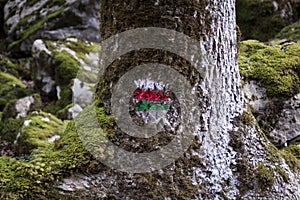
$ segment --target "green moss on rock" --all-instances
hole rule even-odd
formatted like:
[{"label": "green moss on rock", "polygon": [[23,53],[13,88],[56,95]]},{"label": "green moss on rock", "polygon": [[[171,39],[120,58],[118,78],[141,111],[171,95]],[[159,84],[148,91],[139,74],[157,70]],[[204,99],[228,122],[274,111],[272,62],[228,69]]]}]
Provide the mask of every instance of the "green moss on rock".
[{"label": "green moss on rock", "polygon": [[19,76],[18,71],[18,66],[12,62],[11,61],[9,58],[1,54],[0,55],[0,70],[1,72],[5,72],[10,74],[16,77],[18,77]]},{"label": "green moss on rock", "polygon": [[59,15],[64,11],[65,7],[62,8],[50,14],[44,18],[43,18],[38,21],[32,26],[28,29],[24,29],[23,32],[20,33],[20,38],[17,40],[13,42],[8,45],[8,49],[11,49],[17,45],[18,45],[25,40],[31,35],[38,30],[43,26],[43,24],[52,19],[57,17]]},{"label": "green moss on rock", "polygon": [[29,116],[23,121],[28,123],[25,126],[25,122],[23,125],[20,129],[20,137],[19,137],[17,142],[14,146],[14,152],[15,152],[19,155],[25,154],[29,154],[32,150],[37,148],[40,147],[46,147],[50,143],[46,140],[48,139],[55,135],[60,135],[63,130],[63,125],[62,121],[58,119],[54,116],[48,113],[40,113],[38,114],[32,114]]},{"label": "green moss on rock", "polygon": [[19,79],[12,75],[7,73],[1,72],[0,73],[0,84],[6,84],[10,86],[17,87],[24,87],[22,88],[26,87],[24,85]]},{"label": "green moss on rock", "polygon": [[1,72],[0,70],[0,111],[3,111],[5,107],[10,101],[18,99],[29,95],[33,93],[33,91],[29,89],[26,89],[24,84],[18,78],[13,75],[9,73]]},{"label": "green moss on rock", "polygon": [[0,168],[1,172],[0,179],[0,189],[1,199],[5,198],[26,199],[46,199],[46,194],[51,191],[51,184],[58,179],[73,172],[82,170],[86,166],[87,166],[91,159],[91,155],[86,151],[77,135],[74,123],[70,122],[65,130],[61,135],[59,142],[63,144],[57,149],[54,143],[51,144],[46,147],[33,152],[31,156],[33,159],[29,161],[19,160],[12,158],[4,157],[0,157]]},{"label": "green moss on rock", "polygon": [[86,54],[88,54],[92,52],[98,51],[99,49],[99,44],[85,41],[79,40],[75,38],[70,37],[61,42],[63,42],[64,43],[66,47],[76,52],[76,56],[84,61],[87,61]]},{"label": "green moss on rock", "polygon": [[57,85],[65,86],[69,84],[73,78],[75,78],[79,69],[81,68],[80,65],[80,63],[68,52],[64,50],[65,51],[60,52],[56,54],[54,59],[57,64],[57,66],[55,69],[55,80]]},{"label": "green moss on rock", "polygon": [[21,125],[22,127],[23,121],[23,120],[19,118],[20,119],[10,118],[4,118],[3,114],[2,117],[0,124],[0,134],[2,139],[7,141],[12,142],[16,139],[17,133],[19,132]]},{"label": "green moss on rock", "polygon": [[300,147],[296,145],[291,145],[287,147],[286,146],[285,150],[288,151],[293,155],[298,158],[300,158]]},{"label": "green moss on rock", "polygon": [[260,163],[256,172],[257,177],[258,181],[259,189],[260,187],[261,191],[264,191],[268,189],[271,189],[275,181],[274,174],[273,170],[267,167],[265,167],[261,164]]},{"label": "green moss on rock", "polygon": [[300,91],[300,81],[298,72],[300,64],[300,54],[294,53],[300,51],[300,42],[290,45],[286,47],[277,46],[273,45],[269,46],[257,41],[253,40],[248,40],[240,43],[239,50],[239,62],[240,72],[244,79],[248,79],[255,80],[259,81],[266,89],[269,97],[280,96],[285,96],[289,97],[292,96]]},{"label": "green moss on rock", "polygon": [[[77,133],[75,125],[73,121],[67,121],[62,125],[61,121],[52,116],[53,124],[51,125],[41,120],[39,115],[33,115],[28,117],[32,120],[27,128],[23,129],[38,139],[40,134],[39,128],[41,128],[41,132],[47,133],[47,129],[52,129],[53,131],[48,131],[49,135],[55,130],[59,131],[63,125],[64,131],[60,133],[60,138],[53,143],[46,145],[42,145],[37,149],[32,151],[30,158],[32,159],[22,160],[18,160],[8,157],[0,157],[0,199],[45,199],[53,194],[54,189],[53,189],[52,184],[57,180],[76,172],[90,172],[95,170],[99,171],[102,167],[105,171],[105,167],[96,161],[83,145],[81,140]],[[113,119],[105,114],[103,108],[96,108],[99,122],[105,129],[112,126]],[[50,117],[48,114],[42,113],[42,116]],[[45,137],[44,133],[42,137]]]}]

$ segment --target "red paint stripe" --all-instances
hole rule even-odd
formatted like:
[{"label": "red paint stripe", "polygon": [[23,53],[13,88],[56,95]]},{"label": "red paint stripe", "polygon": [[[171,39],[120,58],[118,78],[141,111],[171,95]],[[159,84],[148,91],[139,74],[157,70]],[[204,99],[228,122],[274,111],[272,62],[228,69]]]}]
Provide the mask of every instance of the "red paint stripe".
[{"label": "red paint stripe", "polygon": [[143,90],[139,89],[134,92],[134,97],[138,100],[156,101],[169,101],[169,96],[165,94],[161,91],[157,91],[157,92],[153,90]]}]

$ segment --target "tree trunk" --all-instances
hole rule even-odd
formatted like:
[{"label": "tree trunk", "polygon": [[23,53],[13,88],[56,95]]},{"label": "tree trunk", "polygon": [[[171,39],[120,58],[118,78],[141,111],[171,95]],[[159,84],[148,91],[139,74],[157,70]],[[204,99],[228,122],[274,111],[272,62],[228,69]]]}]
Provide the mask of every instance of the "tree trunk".
[{"label": "tree trunk", "polygon": [[[256,126],[255,121],[244,107],[237,62],[237,43],[235,13],[235,0],[222,1],[218,0],[179,0],[175,1],[159,0],[142,1],[138,0],[101,0],[100,33],[103,41],[117,34],[130,30],[143,27],[157,27],[170,29],[184,34],[197,41],[202,55],[201,65],[206,69],[198,72],[189,61],[174,53],[159,49],[135,49],[117,59],[106,69],[97,89],[98,106],[104,106],[107,113],[111,114],[113,110],[111,101],[113,89],[121,78],[123,76],[135,67],[149,62],[168,65],[180,73],[192,86],[196,92],[197,100],[201,114],[195,123],[199,129],[195,131],[193,142],[186,152],[173,162],[161,169],[147,173],[120,172],[106,167],[98,174],[85,177],[76,177],[71,181],[80,183],[83,179],[91,185],[87,192],[93,196],[121,199],[224,199],[269,197],[274,198],[300,198],[300,194],[297,190],[300,181],[289,168],[285,161],[281,161],[273,147],[267,143]],[[114,143],[129,151],[133,149],[137,154],[145,150],[154,151],[153,146],[158,140],[160,145],[166,145],[172,138],[164,138],[158,137],[149,141],[145,139],[134,139],[116,128],[116,133],[112,139]],[[289,177],[289,181],[283,182],[285,175]],[[171,134],[169,130],[164,130],[166,135]],[[116,44],[116,52],[120,47]],[[189,51],[187,47],[181,51]],[[135,144],[130,144],[134,140]],[[276,163],[278,167],[274,167]]]}]

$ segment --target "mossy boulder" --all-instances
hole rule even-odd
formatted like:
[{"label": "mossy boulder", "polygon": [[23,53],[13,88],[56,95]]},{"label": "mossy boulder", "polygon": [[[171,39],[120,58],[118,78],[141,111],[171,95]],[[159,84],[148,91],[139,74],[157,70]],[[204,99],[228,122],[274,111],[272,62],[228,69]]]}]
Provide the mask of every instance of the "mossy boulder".
[{"label": "mossy boulder", "polygon": [[23,124],[20,128],[16,139],[13,147],[16,155],[28,154],[34,149],[41,147],[45,147],[55,140],[55,139],[59,138],[64,129],[63,122],[55,117],[55,116],[49,113],[37,112],[33,112],[27,117],[23,120]]},{"label": "mossy boulder", "polygon": [[300,60],[300,42],[286,46],[278,44],[267,45],[263,43],[259,42],[255,40],[248,40],[240,43],[239,48],[239,62],[240,72],[244,80],[255,80],[259,82],[266,90],[268,97],[290,97],[296,94],[300,91],[300,80],[299,76]]},{"label": "mossy boulder", "polygon": [[237,10],[237,23],[241,30],[242,34],[242,39],[254,39],[262,41],[267,41],[273,38],[284,27],[298,20],[300,1],[286,0],[237,0],[236,8]]},{"label": "mossy boulder", "polygon": [[10,101],[5,107],[3,113],[3,118],[15,118],[26,117],[29,112],[33,111],[40,110],[42,106],[42,103],[41,98],[39,94],[34,94],[29,96],[15,100]]},{"label": "mossy boulder", "polygon": [[[39,144],[39,149],[35,150],[28,156],[18,160],[10,157],[0,157],[0,199],[13,199],[11,198],[19,199],[47,199],[51,198],[55,199],[66,198],[66,196],[60,195],[54,185],[57,180],[70,175],[76,172],[95,172],[96,167],[98,173],[100,169],[108,171],[106,167],[96,161],[83,145],[79,136],[78,136],[74,122],[66,122],[62,124],[62,122],[51,115],[44,113],[30,115],[27,120],[31,120],[23,131],[27,132],[27,141],[34,142]],[[60,138],[51,143],[45,144],[43,141],[40,145],[41,139],[39,136],[41,132],[50,134],[46,137],[43,135],[44,139],[56,131],[60,132]],[[103,127],[110,126],[112,119],[106,116],[103,109],[97,108],[97,112],[100,123],[104,122]],[[51,122],[46,123],[41,117],[47,117]],[[37,130],[43,126],[43,131]],[[21,135],[19,139],[22,139],[22,132]],[[47,131],[49,128],[52,130]]]},{"label": "mossy boulder", "polygon": [[94,0],[80,1],[49,0],[43,1],[30,0],[22,1],[13,1],[11,0],[6,3],[4,10],[4,24],[5,34],[8,35],[8,49],[16,56],[30,55],[30,51],[34,40],[41,38],[54,40],[61,39],[71,35],[76,36],[84,40],[99,41],[98,26],[98,15],[99,1]]},{"label": "mossy boulder", "polygon": [[[87,102],[83,103],[77,99],[85,98],[92,99],[91,89],[96,81],[97,77],[96,73],[98,65],[98,57],[99,45],[95,43],[78,40],[79,39],[71,37],[63,40],[55,41],[57,42],[50,41],[36,40],[34,43],[32,52],[36,63],[32,70],[32,77],[36,86],[53,102],[44,109],[49,112],[56,113],[72,103],[72,96],[74,100],[73,102],[81,107],[87,106]],[[79,70],[81,70],[81,74],[77,75]]]},{"label": "mossy boulder", "polygon": [[49,199],[51,196],[47,194],[54,190],[50,187],[54,181],[61,177],[83,169],[83,167],[87,165],[92,158],[82,145],[80,140],[77,135],[73,125],[69,124],[67,128],[61,135],[59,141],[50,144],[46,147],[33,152],[26,160],[17,160],[13,158],[5,157],[0,157],[0,167],[1,171],[0,180],[0,195],[1,199],[33,199],[31,198],[40,199],[45,199],[46,195]]},{"label": "mossy boulder", "polygon": [[34,94],[29,96],[18,99],[12,100],[6,104],[1,116],[0,127],[0,137],[4,140],[10,143],[14,142],[19,132],[24,121],[24,119],[29,113],[33,111],[40,110],[42,105],[41,98],[38,94]]},{"label": "mossy boulder", "polygon": [[0,71],[0,111],[3,111],[6,105],[11,101],[16,100],[20,98],[24,97],[33,93],[34,92],[30,89],[26,88],[26,86],[22,83],[23,82],[13,75],[9,73],[3,72]]},{"label": "mossy boulder", "polygon": [[265,133],[270,141],[278,147],[282,147],[287,141],[292,139],[297,136],[298,128],[298,111],[293,109],[299,104],[296,97],[300,90],[300,42],[287,44],[281,41],[277,41],[269,44],[268,45],[255,40],[249,40],[247,41],[242,41],[239,46],[239,61],[240,73],[244,82],[244,91],[246,96],[260,127]]},{"label": "mossy boulder", "polygon": [[11,61],[7,56],[0,54],[0,71],[11,74],[12,75],[18,77],[19,75],[18,70],[19,70],[17,65],[12,62]]}]

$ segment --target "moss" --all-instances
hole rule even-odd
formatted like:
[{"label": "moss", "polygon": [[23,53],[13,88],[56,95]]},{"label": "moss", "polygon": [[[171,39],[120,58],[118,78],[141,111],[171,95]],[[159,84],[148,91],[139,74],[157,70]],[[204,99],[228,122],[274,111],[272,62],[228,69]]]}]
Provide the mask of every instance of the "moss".
[{"label": "moss", "polygon": [[29,7],[32,6],[38,2],[40,1],[38,0],[27,0],[25,4],[25,5]]},{"label": "moss", "polygon": [[300,52],[300,42],[289,46],[282,50],[280,46],[268,46],[264,44],[254,40],[250,40],[241,42],[239,48],[239,62],[240,72],[244,79],[250,79],[259,81],[266,89],[269,97],[279,96],[290,97],[299,92],[300,90],[300,81],[299,76],[297,72],[300,65],[300,57],[294,53],[295,50]]},{"label": "moss", "polygon": [[44,18],[37,22],[29,29],[24,30],[21,34],[20,39],[17,40],[13,42],[8,45],[8,49],[12,49],[15,46],[19,44],[25,40],[31,35],[38,30],[43,26],[43,24],[52,19],[55,18],[62,13],[65,8],[63,7],[55,12],[50,14]]},{"label": "moss", "polygon": [[[9,101],[5,106],[5,107],[3,111],[3,117],[7,118],[12,117],[14,118],[17,117],[17,113],[18,115],[16,108],[16,102],[20,99],[16,99]],[[41,106],[42,108],[42,103],[41,98],[39,94],[34,94],[30,96],[27,96],[33,99],[33,102],[31,103],[28,111],[33,111],[40,110]]]},{"label": "moss", "polygon": [[[272,163],[276,166],[276,170],[281,176],[285,182],[287,182],[289,181],[289,177],[287,173],[279,166],[278,167],[278,162],[280,162],[282,158],[284,159],[289,168],[296,172],[297,171],[300,169],[300,161],[289,151],[295,148],[291,147],[290,149],[289,147],[282,149],[281,150],[275,147],[273,144],[269,143],[267,146],[267,148],[269,152],[269,158]],[[297,149],[296,152],[298,151]]]},{"label": "moss", "polygon": [[[21,140],[22,134],[27,136],[26,140],[38,144],[39,148],[32,151],[30,158],[32,159],[22,160],[17,160],[13,158],[5,157],[0,157],[0,194],[0,198],[3,199],[7,198],[10,199],[47,199],[55,193],[55,189],[50,186],[57,180],[76,172],[98,172],[106,168],[93,158],[83,145],[80,138],[77,133],[75,125],[73,121],[66,121],[63,125],[60,120],[51,115],[44,113],[37,115],[32,115],[27,118],[32,120],[28,126],[24,128],[20,138]],[[113,118],[105,114],[103,108],[95,108],[98,117],[98,121],[105,130],[113,129]],[[40,142],[54,133],[60,133],[60,139],[46,145],[40,143]],[[48,117],[51,122],[42,121],[40,117]],[[28,140],[33,138],[38,140]]]},{"label": "moss", "polygon": [[33,115],[33,114],[23,119],[29,122],[28,126],[23,125],[20,132],[20,136],[17,142],[14,146],[14,149],[17,155],[29,154],[32,150],[37,148],[40,147],[45,147],[50,144],[47,141],[47,139],[54,135],[60,135],[63,130],[63,125],[62,121],[58,119],[54,116],[50,114],[44,113],[40,113],[37,115]]},{"label": "moss", "polygon": [[9,58],[1,54],[0,55],[0,70],[1,72],[5,72],[10,74],[16,77],[18,77],[19,76],[18,69],[17,65],[12,62],[11,61]]},{"label": "moss", "polygon": [[275,181],[274,174],[273,170],[267,167],[265,167],[261,164],[259,164],[256,172],[256,176],[258,180],[258,185],[262,192],[268,189],[271,189]]},{"label": "moss", "polygon": [[61,119],[70,119],[71,117],[71,116],[68,110],[74,105],[72,103],[66,106],[62,109],[57,112],[57,116]]},{"label": "moss", "polygon": [[71,103],[72,103],[72,92],[71,87],[63,87],[62,89],[61,87],[60,98],[57,102],[56,105],[60,107],[62,109],[64,108]]},{"label": "moss", "polygon": [[43,111],[49,113],[54,114],[54,115],[62,108],[56,105],[51,105],[53,104],[49,105],[48,105],[43,108]]},{"label": "moss", "polygon": [[292,41],[296,41],[300,40],[300,22],[298,22],[293,24],[292,24],[283,28],[275,37],[276,38],[282,39],[286,39]]},{"label": "moss", "polygon": [[33,58],[31,57],[27,57],[29,58],[22,58],[18,59],[16,63],[18,66],[18,70],[19,74],[23,75],[22,76],[22,79],[28,80],[32,80],[32,70],[35,64],[35,62]]},{"label": "moss", "polygon": [[16,77],[8,73],[0,72],[0,111],[4,111],[5,108],[8,102],[27,96],[33,93],[34,92],[28,89],[25,89],[25,85]]},{"label": "moss", "polygon": [[32,94],[34,95],[30,95],[33,97],[34,101],[34,102],[35,103],[31,104],[30,109],[32,111],[39,111],[41,108],[43,104],[41,97],[39,94]]},{"label": "moss", "polygon": [[290,168],[291,169],[296,172],[300,170],[300,163],[299,159],[296,158],[289,150],[290,149],[284,149],[280,151],[281,156],[284,158],[287,164]]},{"label": "moss", "polygon": [[296,145],[291,145],[283,149],[289,152],[293,155],[298,158],[300,158],[300,147]]},{"label": "moss", "polygon": [[282,170],[284,169],[280,168],[282,167],[276,166],[276,170],[286,183],[290,182],[289,181],[289,177],[287,173]]},{"label": "moss", "polygon": [[54,181],[73,172],[80,171],[88,165],[92,159],[90,154],[84,148],[76,132],[76,129],[73,122],[69,122],[65,131],[61,134],[61,138],[58,140],[63,144],[58,150],[53,143],[44,148],[39,149],[35,151],[31,155],[33,159],[29,161],[20,160],[16,160],[12,158],[4,157],[0,157],[0,168],[1,172],[0,177],[0,193],[4,198],[31,199],[46,199],[46,194],[52,190],[51,185]]},{"label": "moss", "polygon": [[13,142],[16,138],[18,131],[19,133],[20,127],[21,127],[23,122],[22,119],[6,118],[5,119],[3,115],[2,114],[2,118],[0,124],[0,132],[1,138],[10,142]]},{"label": "moss", "polygon": [[83,41],[76,39],[76,42],[74,42],[67,38],[67,39],[63,41],[66,47],[71,49],[72,50],[76,52],[76,56],[81,59],[85,61],[86,61],[86,57],[85,54],[88,54],[92,52],[97,52],[95,51],[99,50],[99,45],[97,43],[93,43],[85,41]]},{"label": "moss", "polygon": [[22,87],[22,88],[26,87],[24,85],[19,79],[12,75],[7,73],[1,72],[0,73],[0,84],[6,84],[10,86],[18,87]]},{"label": "moss", "polygon": [[70,86],[66,86],[62,88],[61,87],[60,95],[60,99],[52,104],[46,106],[43,110],[46,112],[57,115],[60,119],[67,119],[66,114],[67,114],[67,110],[71,105],[72,107],[72,91],[70,88]]},{"label": "moss", "polygon": [[286,147],[281,150],[281,155],[285,158],[286,162],[289,166],[289,167],[295,171],[299,171],[300,169],[300,147],[296,145],[291,145],[287,147]]},{"label": "moss", "polygon": [[80,69],[80,64],[71,54],[64,50],[64,51],[57,53],[54,58],[56,63],[57,63],[57,67],[55,69],[55,83],[61,86],[65,86],[69,84],[73,78],[75,78],[79,69]]},{"label": "moss", "polygon": [[249,125],[247,126],[253,125],[253,124],[255,121],[255,119],[250,109],[248,109],[248,111],[243,113],[240,117],[239,115],[239,121],[240,119],[244,126],[245,125]]}]

